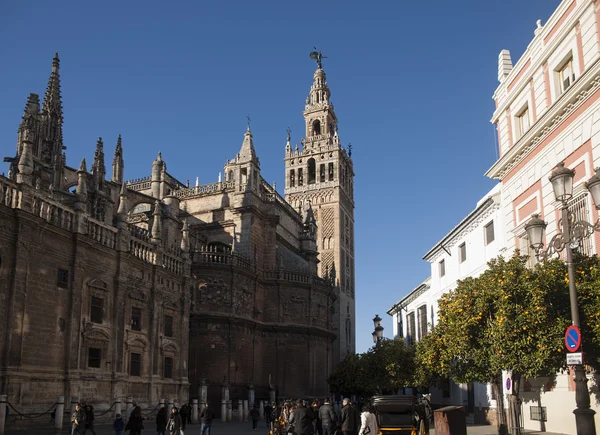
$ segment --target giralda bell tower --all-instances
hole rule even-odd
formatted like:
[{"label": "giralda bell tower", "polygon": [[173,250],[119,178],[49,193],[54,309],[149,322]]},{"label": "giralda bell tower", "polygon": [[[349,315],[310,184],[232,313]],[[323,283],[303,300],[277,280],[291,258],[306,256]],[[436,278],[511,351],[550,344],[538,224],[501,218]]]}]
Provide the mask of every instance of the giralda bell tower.
[{"label": "giralda bell tower", "polygon": [[338,133],[338,122],[330,97],[331,93],[326,80],[326,75],[322,67],[322,56],[320,52],[313,52],[310,57],[317,61],[318,66],[313,77],[313,82],[304,108],[305,133],[300,150],[297,145],[292,149],[289,130],[285,158],[286,178],[285,193],[287,201],[299,211],[308,203],[312,206],[318,227],[317,239],[319,255],[319,273],[321,277],[333,279],[340,291],[332,328],[338,337],[333,350],[335,364],[348,354],[355,351],[355,276],[354,235],[354,207],[353,190],[354,174],[350,145],[348,151],[342,146]]}]

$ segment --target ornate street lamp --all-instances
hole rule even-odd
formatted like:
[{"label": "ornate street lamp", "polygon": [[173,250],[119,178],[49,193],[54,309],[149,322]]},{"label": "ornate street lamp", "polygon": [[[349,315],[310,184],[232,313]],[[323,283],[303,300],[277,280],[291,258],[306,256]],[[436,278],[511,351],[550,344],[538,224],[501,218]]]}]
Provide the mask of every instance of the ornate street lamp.
[{"label": "ornate street lamp", "polygon": [[384,327],[381,326],[381,323],[382,319],[376,314],[377,315],[373,318],[374,328],[375,328],[372,334],[374,343],[379,344],[383,338],[383,335]]},{"label": "ornate street lamp", "polygon": [[[575,287],[575,272],[572,249],[576,248],[596,231],[600,231],[600,220],[593,224],[583,220],[575,222],[575,216],[568,210],[568,201],[573,197],[573,182],[575,171],[564,167],[564,162],[560,162],[549,178],[552,184],[556,200],[560,202],[561,218],[558,223],[557,232],[552,238],[544,251],[544,234],[547,224],[535,213],[526,224],[525,229],[531,246],[534,250],[538,260],[543,260],[559,252],[566,251],[566,261],[568,270],[570,303],[571,307],[572,324],[580,328],[580,322],[576,288]],[[581,363],[575,366],[576,402],[577,407],[573,412],[576,418],[577,435],[595,435],[594,410],[590,409],[590,399],[585,368]],[[596,173],[585,185],[593,199],[596,209],[600,209],[600,168],[596,168]]]}]

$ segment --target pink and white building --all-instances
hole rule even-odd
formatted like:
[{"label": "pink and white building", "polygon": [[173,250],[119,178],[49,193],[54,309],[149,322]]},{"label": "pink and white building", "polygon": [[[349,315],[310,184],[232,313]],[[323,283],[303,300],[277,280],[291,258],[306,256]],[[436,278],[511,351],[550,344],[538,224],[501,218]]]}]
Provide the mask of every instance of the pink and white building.
[{"label": "pink and white building", "polygon": [[[498,75],[499,85],[494,94],[496,108],[491,121],[497,127],[500,157],[487,172],[486,176],[500,181],[506,253],[519,249],[524,253],[531,253],[523,225],[533,213],[538,213],[547,222],[546,241],[550,240],[556,231],[559,213],[548,177],[559,162],[564,161],[566,166],[575,170],[574,193],[570,206],[576,217],[596,222],[598,214],[584,185],[600,162],[600,3],[592,0],[563,0],[546,23],[538,21],[533,39],[520,59],[513,65],[509,50],[504,50],[499,54]],[[523,410],[524,428],[563,433],[575,433],[575,421],[571,412],[575,405],[574,384],[568,374],[558,374],[555,384],[544,379],[525,383]],[[581,248],[586,254],[597,253],[600,245],[600,236],[596,234]],[[596,416],[596,426],[600,427],[599,412]],[[597,401],[592,396],[592,407]],[[596,389],[591,380],[591,390]]]}]

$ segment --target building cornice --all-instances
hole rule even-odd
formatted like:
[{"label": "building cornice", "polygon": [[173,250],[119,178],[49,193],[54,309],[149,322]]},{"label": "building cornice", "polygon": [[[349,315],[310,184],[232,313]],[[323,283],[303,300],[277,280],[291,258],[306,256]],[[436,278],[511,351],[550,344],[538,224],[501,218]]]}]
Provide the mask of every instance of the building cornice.
[{"label": "building cornice", "polygon": [[431,276],[423,282],[402,299],[391,307],[387,312],[388,315],[392,316],[408,306],[412,302],[431,288],[430,284]]},{"label": "building cornice", "polygon": [[[554,52],[564,39],[573,29],[586,8],[590,6],[590,2],[582,2],[578,4],[576,8],[566,22],[562,23],[561,27],[549,44],[545,45],[536,54],[534,49],[536,44],[544,44],[544,38],[548,36],[575,0],[570,1],[563,1],[557,8],[538,34],[532,40],[523,54],[513,67],[509,74],[508,74],[496,89],[493,95],[493,99],[497,101],[502,95],[511,94],[513,98],[506,98],[499,104],[494,113],[491,122],[496,123],[499,117],[514,100],[531,79],[530,74],[521,74],[525,72],[523,68],[529,60],[531,62],[527,69],[529,71],[536,71],[543,66],[544,62],[548,59],[549,55]],[[517,79],[519,80],[513,85],[513,81]],[[534,60],[532,54],[536,56]],[[513,89],[508,90],[509,86]],[[520,73],[522,76],[518,77]]]},{"label": "building cornice", "polygon": [[453,247],[458,240],[462,240],[465,236],[473,231],[480,223],[488,218],[492,213],[500,208],[500,204],[494,199],[497,194],[488,198],[479,206],[466,217],[456,226],[439,242],[429,251],[424,255],[423,259],[430,262],[435,261],[441,252],[446,248]]},{"label": "building cornice", "polygon": [[528,132],[524,135],[484,174],[488,177],[499,180],[503,179],[541,143],[558,128],[563,125],[563,121],[586,102],[600,87],[600,58],[573,84],[537,122],[532,127]]}]

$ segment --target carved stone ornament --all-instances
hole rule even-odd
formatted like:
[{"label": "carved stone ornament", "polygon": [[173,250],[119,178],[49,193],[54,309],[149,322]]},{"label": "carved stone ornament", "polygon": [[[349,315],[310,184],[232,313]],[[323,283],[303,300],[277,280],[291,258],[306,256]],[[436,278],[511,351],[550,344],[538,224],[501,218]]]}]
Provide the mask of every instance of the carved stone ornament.
[{"label": "carved stone ornament", "polygon": [[88,287],[91,289],[100,290],[105,292],[109,291],[109,287],[108,284],[103,281],[99,279],[92,279],[87,282]]},{"label": "carved stone ornament", "polygon": [[145,351],[148,346],[148,343],[145,337],[136,335],[128,338],[125,343],[128,348],[137,347],[141,348]]},{"label": "carved stone ornament", "polygon": [[111,340],[107,332],[97,327],[91,322],[84,323],[82,330],[82,335],[86,341],[103,341],[107,342]]},{"label": "carved stone ornament", "polygon": [[176,357],[179,353],[179,346],[174,341],[169,339],[164,338],[163,337],[162,342],[160,349],[161,354],[163,355],[166,353],[171,353],[175,355]]},{"label": "carved stone ornament", "polygon": [[127,296],[132,299],[144,302],[146,301],[146,295],[143,291],[139,289],[134,287],[132,288],[130,287],[127,292]]}]

